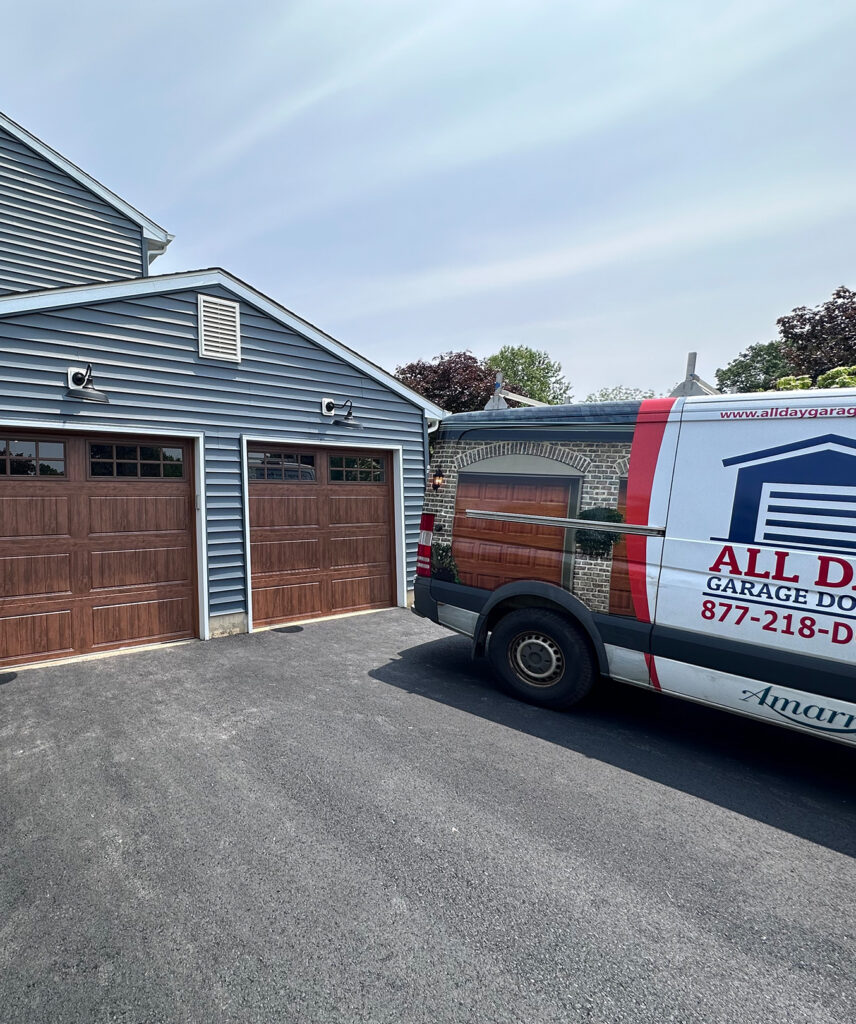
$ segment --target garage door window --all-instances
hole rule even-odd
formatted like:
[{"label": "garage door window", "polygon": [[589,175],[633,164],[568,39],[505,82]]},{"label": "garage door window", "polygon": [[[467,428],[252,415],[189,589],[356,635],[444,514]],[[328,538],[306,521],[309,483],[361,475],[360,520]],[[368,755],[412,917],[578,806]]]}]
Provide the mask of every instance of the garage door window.
[{"label": "garage door window", "polygon": [[56,441],[25,440],[7,436],[0,436],[0,476],[49,477],[65,477],[65,443]]},{"label": "garage door window", "polygon": [[272,451],[252,451],[248,451],[248,464],[249,478],[253,480],[265,480],[273,482],[316,481],[315,455],[296,453],[287,453]]},{"label": "garage door window", "polygon": [[90,477],[106,478],[184,478],[184,452],[182,448],[154,445],[89,443]]},{"label": "garage door window", "polygon": [[381,483],[385,482],[385,459],[381,457],[341,456],[329,456],[329,480],[333,483],[338,482]]}]

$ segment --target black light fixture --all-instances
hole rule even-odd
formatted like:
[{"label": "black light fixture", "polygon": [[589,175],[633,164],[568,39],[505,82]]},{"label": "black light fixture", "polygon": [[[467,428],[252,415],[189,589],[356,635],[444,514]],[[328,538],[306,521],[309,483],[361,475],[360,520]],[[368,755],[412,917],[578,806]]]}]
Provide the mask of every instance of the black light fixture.
[{"label": "black light fixture", "polygon": [[[333,417],[332,424],[354,429],[358,429],[362,428],[362,424],[354,417],[353,410],[353,403],[350,399],[338,404],[333,398],[324,398],[321,403],[322,411],[324,415]],[[344,416],[336,415],[336,409],[348,409]]]},{"label": "black light fixture", "polygon": [[68,367],[67,374],[68,389],[65,397],[104,404],[109,404],[109,398],[104,392],[97,390],[94,386],[92,378],[92,367],[90,363],[85,368],[77,367]]},{"label": "black light fixture", "polygon": [[333,424],[353,428],[358,428],[362,426],[355,418],[353,414],[353,404],[351,400],[346,400],[339,408],[343,408],[347,407],[347,412],[344,417],[334,417]]},{"label": "black light fixture", "polygon": [[435,491],[439,490],[445,483],[445,476],[441,467],[434,468],[432,475],[432,489]]}]

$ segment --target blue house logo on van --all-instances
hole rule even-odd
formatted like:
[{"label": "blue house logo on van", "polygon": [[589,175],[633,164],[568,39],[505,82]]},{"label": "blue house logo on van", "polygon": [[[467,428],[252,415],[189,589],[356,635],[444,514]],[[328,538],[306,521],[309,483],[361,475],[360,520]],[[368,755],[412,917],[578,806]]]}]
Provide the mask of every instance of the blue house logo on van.
[{"label": "blue house logo on van", "polygon": [[820,549],[850,553],[856,552],[856,441],[833,433],[724,459],[723,466],[739,466],[728,541],[746,544],[758,543],[777,544],[797,548]]}]

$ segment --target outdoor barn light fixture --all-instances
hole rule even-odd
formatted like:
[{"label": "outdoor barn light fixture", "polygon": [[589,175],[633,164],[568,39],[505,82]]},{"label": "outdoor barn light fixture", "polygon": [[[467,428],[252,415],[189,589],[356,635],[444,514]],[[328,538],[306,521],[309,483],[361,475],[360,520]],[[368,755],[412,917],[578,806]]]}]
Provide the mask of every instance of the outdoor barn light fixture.
[{"label": "outdoor barn light fixture", "polygon": [[[325,416],[332,416],[334,425],[357,429],[361,428],[362,424],[353,416],[353,403],[350,399],[337,404],[333,398],[323,398],[321,402],[322,412]],[[336,415],[336,409],[347,409],[345,416]]]},{"label": "outdoor barn light fixture", "polygon": [[66,393],[66,397],[103,404],[109,404],[109,398],[105,393],[96,389],[92,380],[92,368],[90,363],[85,368],[77,367],[69,367],[67,373],[68,389]]},{"label": "outdoor barn light fixture", "polygon": [[432,489],[435,491],[439,490],[445,483],[445,477],[442,468],[435,468],[432,475]]}]

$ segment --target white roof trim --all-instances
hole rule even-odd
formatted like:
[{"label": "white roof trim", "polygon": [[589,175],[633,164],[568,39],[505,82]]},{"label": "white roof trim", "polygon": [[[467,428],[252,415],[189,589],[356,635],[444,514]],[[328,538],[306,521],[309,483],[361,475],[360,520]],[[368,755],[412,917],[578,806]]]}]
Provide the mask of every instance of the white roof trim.
[{"label": "white roof trim", "polygon": [[787,460],[822,451],[832,451],[856,457],[856,449],[833,441],[826,441],[801,448],[756,458],[738,463],[732,463],[728,468],[736,467],[738,471],[747,467],[752,467],[762,464]]},{"label": "white roof trim", "polygon": [[144,215],[88,174],[15,122],[0,112],[0,127],[96,195],[123,214],[130,220],[139,225],[145,238],[151,243],[151,251],[161,253],[174,237],[162,227]]},{"label": "white roof trim", "polygon": [[426,416],[439,419],[448,415],[445,411],[406,386],[389,373],[245,283],[219,268],[195,271],[24,293],[0,297],[0,317],[17,314],[104,302],[119,298],[132,298],[186,289],[191,290],[220,286],[306,339],[314,343],[424,410]]}]

